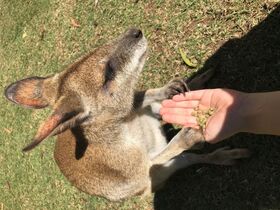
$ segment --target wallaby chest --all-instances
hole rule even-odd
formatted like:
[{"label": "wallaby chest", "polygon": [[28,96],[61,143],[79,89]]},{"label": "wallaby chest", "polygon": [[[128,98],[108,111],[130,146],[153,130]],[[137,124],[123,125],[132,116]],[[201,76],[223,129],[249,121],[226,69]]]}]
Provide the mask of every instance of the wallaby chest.
[{"label": "wallaby chest", "polygon": [[162,130],[162,126],[159,120],[153,116],[148,113],[140,113],[134,118],[130,121],[121,125],[122,137],[125,142],[133,144],[137,147],[141,148],[142,149],[148,154],[149,158],[151,158],[165,147],[167,143],[166,138],[163,131]]}]

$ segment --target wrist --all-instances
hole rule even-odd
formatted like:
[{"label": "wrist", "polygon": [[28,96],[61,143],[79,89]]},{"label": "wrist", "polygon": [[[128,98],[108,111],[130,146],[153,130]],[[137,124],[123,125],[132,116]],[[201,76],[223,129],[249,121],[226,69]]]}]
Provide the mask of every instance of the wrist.
[{"label": "wrist", "polygon": [[242,132],[247,132],[247,130],[248,130],[246,121],[248,120],[248,111],[250,111],[250,106],[251,100],[250,93],[248,93],[237,91],[233,91],[231,92],[233,99],[233,103],[229,106],[228,111],[229,115],[230,123],[231,124],[229,130],[231,130],[231,134],[234,134]]},{"label": "wrist", "polygon": [[262,112],[263,108],[263,102],[260,98],[258,93],[243,93],[243,98],[242,107],[240,107],[240,110],[242,122],[241,124],[242,127],[240,128],[241,132],[256,133],[258,133],[259,127],[258,129],[259,124],[260,116]]}]

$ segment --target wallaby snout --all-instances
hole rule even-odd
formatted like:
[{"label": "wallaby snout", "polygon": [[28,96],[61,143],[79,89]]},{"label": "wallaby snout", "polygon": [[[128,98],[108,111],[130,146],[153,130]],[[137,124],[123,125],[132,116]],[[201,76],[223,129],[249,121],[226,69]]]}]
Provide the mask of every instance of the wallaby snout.
[{"label": "wallaby snout", "polygon": [[116,40],[116,47],[113,51],[113,52],[109,57],[109,63],[114,67],[116,67],[116,71],[120,70],[126,73],[127,75],[132,74],[138,75],[141,72],[137,71],[143,66],[146,56],[147,52],[147,41],[143,34],[141,30],[134,28],[130,28],[132,29],[127,30],[120,38]]},{"label": "wallaby snout", "polygon": [[141,30],[137,28],[131,28],[126,31],[127,36],[132,38],[133,39],[139,39],[143,38],[143,34]]}]

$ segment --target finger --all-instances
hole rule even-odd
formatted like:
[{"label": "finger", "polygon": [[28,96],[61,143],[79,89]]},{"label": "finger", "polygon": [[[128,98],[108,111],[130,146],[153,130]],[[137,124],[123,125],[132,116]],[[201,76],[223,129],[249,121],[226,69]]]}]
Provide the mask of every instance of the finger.
[{"label": "finger", "polygon": [[193,100],[200,100],[202,97],[205,91],[206,90],[197,90],[195,91],[185,92],[185,94],[180,94],[176,95],[172,98],[174,101],[178,101]]},{"label": "finger", "polygon": [[198,125],[197,124],[196,118],[191,116],[189,117],[184,116],[180,115],[169,114],[165,114],[161,116],[163,117],[162,118],[165,122],[178,124],[181,125],[194,124]]},{"label": "finger", "polygon": [[165,100],[162,102],[162,106],[168,108],[166,107],[173,108],[194,108],[198,106],[199,105],[199,101],[195,100],[191,101],[178,101],[178,102],[171,100]]},{"label": "finger", "polygon": [[192,116],[192,112],[194,111],[193,109],[183,108],[167,108],[163,107],[160,109],[160,113],[161,115],[165,114],[169,114],[182,115],[186,117]]}]

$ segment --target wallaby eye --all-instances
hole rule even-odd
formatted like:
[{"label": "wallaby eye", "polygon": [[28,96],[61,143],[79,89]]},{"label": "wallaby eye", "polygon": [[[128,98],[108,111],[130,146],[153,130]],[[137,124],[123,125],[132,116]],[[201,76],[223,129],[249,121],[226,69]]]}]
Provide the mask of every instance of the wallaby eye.
[{"label": "wallaby eye", "polygon": [[116,71],[114,63],[110,60],[109,60],[106,65],[105,68],[105,80],[104,85],[105,85],[110,81],[114,79],[116,75]]}]

